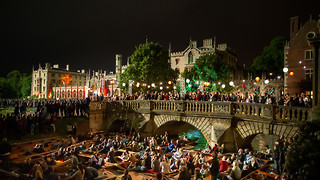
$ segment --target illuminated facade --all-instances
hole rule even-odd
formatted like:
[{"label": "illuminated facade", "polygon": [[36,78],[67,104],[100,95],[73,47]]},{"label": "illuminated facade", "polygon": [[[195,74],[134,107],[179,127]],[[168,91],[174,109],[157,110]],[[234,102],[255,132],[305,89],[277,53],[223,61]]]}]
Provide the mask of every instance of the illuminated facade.
[{"label": "illuminated facade", "polygon": [[40,98],[85,98],[92,95],[103,95],[105,96],[120,93],[120,89],[117,88],[120,76],[120,74],[129,66],[129,60],[127,65],[122,65],[122,57],[119,53],[116,56],[116,73],[110,72],[99,70],[90,72],[83,69],[81,70],[73,71],[69,69],[69,65],[66,65],[66,68],[59,68],[58,64],[51,66],[50,63],[46,63],[44,68],[39,63],[39,67],[36,71],[33,67],[32,76],[31,95]]},{"label": "illuminated facade", "polygon": [[204,38],[202,47],[198,47],[197,45],[197,41],[192,41],[190,38],[189,45],[184,51],[176,52],[171,52],[171,47],[169,47],[169,52],[170,58],[169,62],[171,65],[172,70],[177,68],[180,72],[181,75],[185,69],[189,69],[194,66],[194,64],[199,57],[206,54],[216,54],[220,56],[225,60],[227,64],[231,66],[232,70],[232,72],[230,76],[230,80],[239,80],[243,79],[242,67],[237,66],[237,58],[234,50],[231,49],[226,43],[224,44],[217,44],[216,42],[216,38],[213,39],[211,38],[207,39],[205,39]]},{"label": "illuminated facade", "polygon": [[290,17],[290,39],[284,48],[284,66],[288,68],[288,71],[284,73],[285,81],[285,92],[291,95],[295,95],[296,93],[300,93],[304,92],[308,95],[312,95],[312,88],[313,70],[314,56],[315,58],[313,47],[309,42],[307,38],[307,34],[311,32],[319,32],[320,20],[319,18],[318,22],[310,17],[310,19],[302,25],[301,25],[299,21],[299,17]]}]

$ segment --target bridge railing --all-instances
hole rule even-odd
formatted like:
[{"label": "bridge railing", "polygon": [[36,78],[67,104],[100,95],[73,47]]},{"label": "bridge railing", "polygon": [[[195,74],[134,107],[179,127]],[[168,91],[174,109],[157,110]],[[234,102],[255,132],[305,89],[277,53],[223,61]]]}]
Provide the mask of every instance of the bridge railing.
[{"label": "bridge railing", "polygon": [[231,102],[217,102],[195,101],[185,101],[184,104],[185,108],[185,112],[200,113],[221,113],[230,114],[231,112]]},{"label": "bridge railing", "polygon": [[271,119],[281,121],[307,121],[311,120],[311,108],[270,105],[266,104],[250,103],[226,102],[219,102],[197,101],[168,101],[154,100],[150,101],[144,100],[136,100],[132,101],[120,101],[115,104],[121,103],[123,107],[137,111],[146,112],[155,112],[164,113],[168,112],[177,113],[175,112],[183,113],[206,114],[210,114],[215,115],[222,114],[229,115],[240,116],[244,118],[253,118],[255,119],[260,118]]},{"label": "bridge railing", "polygon": [[244,116],[249,117],[247,116],[254,117],[263,117],[269,119],[274,119],[275,117],[273,105],[264,104],[252,103],[231,103],[233,104],[232,113],[235,115]]},{"label": "bridge railing", "polygon": [[303,107],[299,107],[281,106],[276,106],[275,108],[276,114],[276,118],[277,120],[292,121],[307,121],[311,120],[311,108]]}]

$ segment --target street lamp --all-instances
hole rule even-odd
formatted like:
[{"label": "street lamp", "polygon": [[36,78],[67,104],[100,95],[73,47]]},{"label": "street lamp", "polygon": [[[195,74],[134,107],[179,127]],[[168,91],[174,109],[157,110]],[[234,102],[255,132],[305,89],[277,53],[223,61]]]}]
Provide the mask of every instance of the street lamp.
[{"label": "street lamp", "polygon": [[266,85],[267,83],[268,85],[269,81],[267,78],[264,82],[265,82]]},{"label": "street lamp", "polygon": [[234,82],[232,81],[230,81],[229,84],[230,86],[234,86]]},{"label": "street lamp", "polygon": [[190,83],[190,79],[186,79],[186,82],[189,83]]},{"label": "street lamp", "polygon": [[114,82],[115,81],[111,80],[112,90],[112,97],[113,95],[113,88]]},{"label": "street lamp", "polygon": [[284,73],[288,72],[288,68],[286,67],[284,67],[283,70]]},{"label": "street lamp", "polygon": [[224,88],[225,88],[225,84],[222,84],[221,87]]}]

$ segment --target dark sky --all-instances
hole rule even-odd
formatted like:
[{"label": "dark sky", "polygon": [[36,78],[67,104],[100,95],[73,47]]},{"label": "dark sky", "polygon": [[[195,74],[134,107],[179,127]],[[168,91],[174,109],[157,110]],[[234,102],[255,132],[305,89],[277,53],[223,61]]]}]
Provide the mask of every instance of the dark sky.
[{"label": "dark sky", "polygon": [[23,72],[30,73],[33,65],[38,66],[38,63],[50,62],[65,67],[65,64],[70,64],[70,69],[100,69],[114,71],[116,53],[123,54],[125,60],[133,52],[136,45],[144,42],[147,34],[149,41],[157,41],[166,48],[171,41],[173,51],[181,51],[187,47],[189,39],[198,40],[198,45],[202,45],[202,39],[217,36],[217,43],[228,43],[236,52],[240,63],[251,64],[253,59],[261,53],[263,48],[273,38],[280,35],[288,37],[289,29],[289,17],[294,16],[300,16],[300,20],[304,22],[309,19],[310,12],[316,20],[320,13],[320,0],[261,0],[185,0],[181,1],[175,0],[90,0],[86,1],[56,0],[23,1],[6,0],[0,4],[1,22],[0,35],[2,47],[0,51],[1,65],[1,77],[12,70],[17,69]]}]

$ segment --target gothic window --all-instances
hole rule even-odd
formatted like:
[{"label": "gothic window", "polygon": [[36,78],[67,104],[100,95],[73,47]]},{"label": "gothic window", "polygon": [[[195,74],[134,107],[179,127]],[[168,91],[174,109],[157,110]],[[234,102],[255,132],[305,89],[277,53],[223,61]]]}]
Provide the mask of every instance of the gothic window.
[{"label": "gothic window", "polygon": [[175,59],[176,66],[179,62],[179,59]]},{"label": "gothic window", "polygon": [[312,80],[313,76],[313,69],[306,69],[305,74],[306,80]]},{"label": "gothic window", "polygon": [[188,55],[188,64],[193,63],[193,55],[191,51]]},{"label": "gothic window", "polygon": [[306,50],[305,53],[305,59],[308,60],[313,59],[313,51],[311,50]]}]

